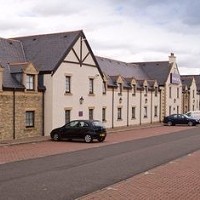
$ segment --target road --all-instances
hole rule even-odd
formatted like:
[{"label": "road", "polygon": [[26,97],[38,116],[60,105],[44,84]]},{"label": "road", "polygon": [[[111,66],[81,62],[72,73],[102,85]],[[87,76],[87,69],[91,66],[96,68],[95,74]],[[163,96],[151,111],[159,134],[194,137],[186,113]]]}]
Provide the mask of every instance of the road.
[{"label": "road", "polygon": [[200,127],[196,128],[174,133],[135,140],[104,146],[67,153],[29,160],[21,161],[0,165],[0,192],[2,200],[31,200],[36,199],[51,200],[67,200],[74,199],[128,178],[185,155],[192,152],[200,149]]}]

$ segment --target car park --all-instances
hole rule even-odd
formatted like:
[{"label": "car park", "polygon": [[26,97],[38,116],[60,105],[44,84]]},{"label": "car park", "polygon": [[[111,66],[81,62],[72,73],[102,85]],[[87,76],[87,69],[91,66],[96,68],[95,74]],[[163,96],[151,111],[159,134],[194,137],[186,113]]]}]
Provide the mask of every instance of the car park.
[{"label": "car park", "polygon": [[75,139],[83,139],[86,143],[90,143],[91,142],[95,139],[99,141],[99,142],[103,142],[105,139],[107,134],[106,129],[102,123],[100,121],[96,120],[74,120],[70,122],[61,127],[57,128],[52,130],[50,134],[51,138],[56,141],[64,139],[72,140]]},{"label": "car park", "polygon": [[194,118],[188,117],[187,115],[183,114],[174,114],[164,117],[163,123],[169,126],[180,124],[185,124],[189,126],[196,126],[197,122]]}]

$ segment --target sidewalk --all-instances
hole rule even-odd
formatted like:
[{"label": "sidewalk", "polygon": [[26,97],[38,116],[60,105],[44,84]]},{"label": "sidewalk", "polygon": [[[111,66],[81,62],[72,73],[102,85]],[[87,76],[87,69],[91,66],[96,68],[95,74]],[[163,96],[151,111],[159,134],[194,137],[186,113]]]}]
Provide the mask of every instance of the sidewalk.
[{"label": "sidewalk", "polygon": [[137,200],[199,200],[200,198],[200,151],[194,153],[179,159],[172,161],[169,163],[158,167],[144,173],[138,175],[131,178],[110,186],[98,191],[88,195],[78,198],[78,200]]},{"label": "sidewalk", "polygon": [[[169,200],[175,199],[180,200],[196,200],[200,199],[200,150],[191,154],[173,161],[167,164],[158,167],[133,177],[90,194],[79,198],[79,200],[154,200],[160,199]],[[20,160],[30,159],[52,155],[89,148],[93,148],[108,145],[125,141],[148,137],[175,132],[187,129],[192,129],[196,127],[179,126],[171,127],[154,124],[153,125],[147,126],[127,127],[108,130],[108,135],[104,143],[100,143],[96,142],[89,144],[82,142],[55,142],[51,141],[49,136],[41,137],[37,137],[11,141],[7,141],[0,143],[0,164],[3,164]]]}]

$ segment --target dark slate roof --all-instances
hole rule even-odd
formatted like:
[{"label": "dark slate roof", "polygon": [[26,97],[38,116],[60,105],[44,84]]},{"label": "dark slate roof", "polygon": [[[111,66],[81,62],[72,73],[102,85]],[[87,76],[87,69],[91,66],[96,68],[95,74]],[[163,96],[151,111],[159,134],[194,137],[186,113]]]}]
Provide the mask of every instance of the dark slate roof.
[{"label": "dark slate roof", "polygon": [[26,60],[23,49],[22,44],[20,41],[10,39],[6,39],[0,38],[0,65],[4,68],[3,77],[3,87],[6,88],[14,88],[19,89],[24,87],[17,81],[13,77],[10,70],[10,63],[21,63],[26,62]]},{"label": "dark slate roof", "polygon": [[13,38],[22,42],[25,53],[27,59],[33,63],[37,70],[41,72],[45,72],[49,73],[56,70],[65,57],[72,47],[80,35],[84,35],[82,31],[76,31],[72,32],[67,32],[50,34],[38,35],[22,37],[15,38]]},{"label": "dark slate roof", "polygon": [[200,91],[200,75],[181,75],[181,79],[184,78],[193,78],[194,77],[197,87],[197,90]]},{"label": "dark slate roof", "polygon": [[183,85],[186,85],[189,89],[191,85],[192,84],[193,76],[192,77],[188,77],[184,76],[181,75],[181,80]]},{"label": "dark slate roof", "polygon": [[106,74],[110,76],[121,76],[125,78],[129,78],[132,77],[136,79],[149,79],[149,78],[141,68],[137,65],[127,63],[111,59],[101,57],[97,56],[96,55],[96,59],[100,68],[104,74]]},{"label": "dark slate roof", "polygon": [[164,85],[167,80],[167,78],[170,72],[172,65],[167,61],[160,61],[156,62],[142,62],[132,63],[140,66],[140,67],[146,74],[149,78],[150,79],[158,80],[157,81],[159,86],[160,85]]}]

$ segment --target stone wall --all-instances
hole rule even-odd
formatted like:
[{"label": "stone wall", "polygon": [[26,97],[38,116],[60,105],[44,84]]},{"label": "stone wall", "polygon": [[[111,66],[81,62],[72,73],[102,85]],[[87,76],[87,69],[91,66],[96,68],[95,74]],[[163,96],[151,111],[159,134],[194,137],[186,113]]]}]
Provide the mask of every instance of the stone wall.
[{"label": "stone wall", "polygon": [[[43,129],[42,108],[42,93],[34,92],[22,92],[16,91],[14,95],[14,91],[2,91],[4,92],[0,92],[0,141],[14,139],[14,134],[16,139],[37,136],[43,135],[42,134]],[[28,127],[27,129],[25,122],[26,115],[26,111],[34,111],[35,113],[35,120],[34,127]]]}]

